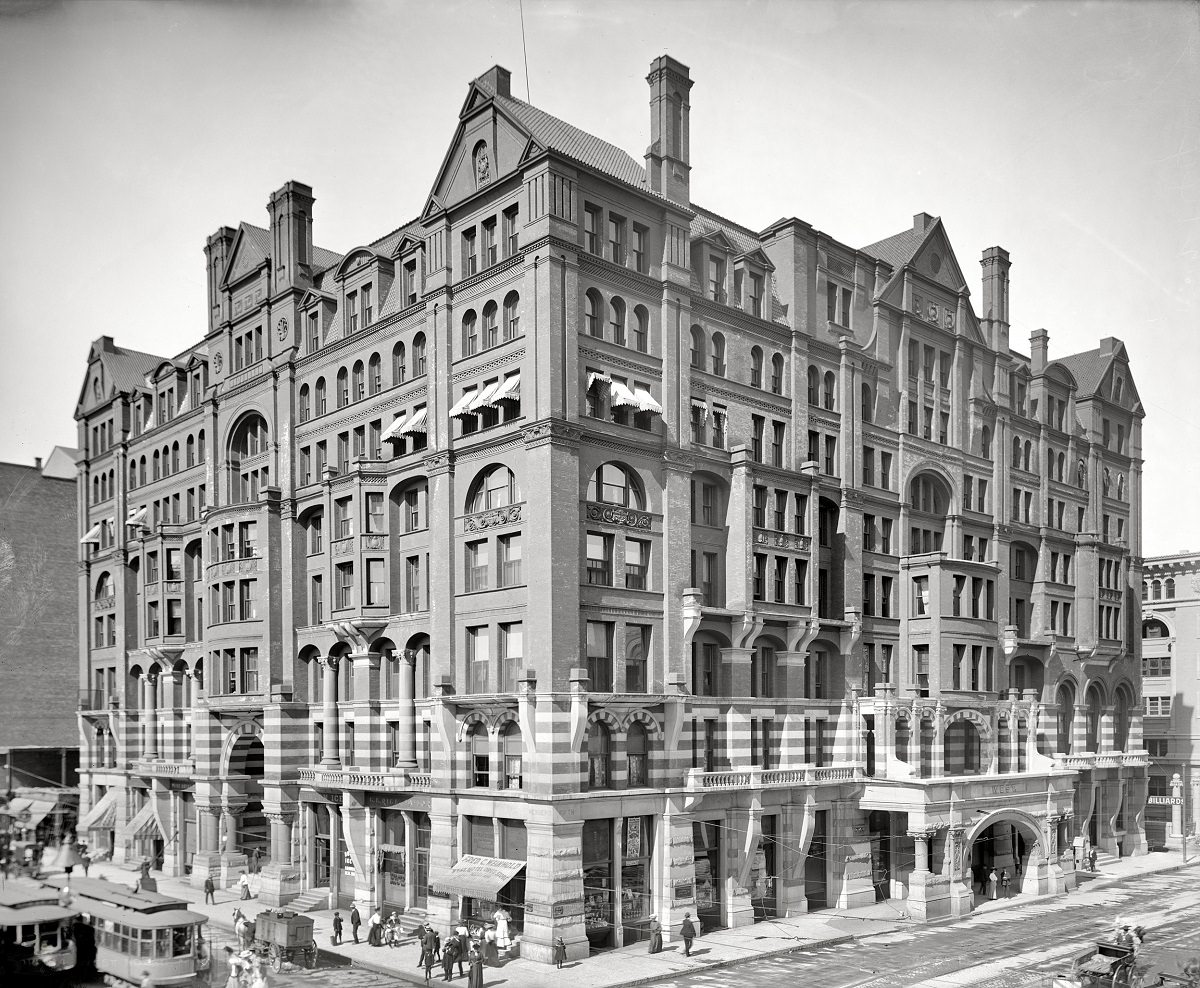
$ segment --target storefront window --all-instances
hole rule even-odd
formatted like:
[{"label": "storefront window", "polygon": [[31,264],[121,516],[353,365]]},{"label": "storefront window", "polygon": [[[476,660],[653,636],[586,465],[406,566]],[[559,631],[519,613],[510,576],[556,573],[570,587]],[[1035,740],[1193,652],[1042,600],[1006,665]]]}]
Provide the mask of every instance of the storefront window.
[{"label": "storefront window", "polygon": [[586,933],[592,950],[597,950],[614,947],[613,907],[614,903],[612,848],[612,820],[586,820],[583,829],[584,911]]},{"label": "storefront window", "polygon": [[760,844],[751,867],[749,889],[756,923],[776,916],[777,860],[776,823],[778,817],[774,815],[764,815],[761,819],[761,828],[762,834]]},{"label": "storefront window", "polygon": [[650,865],[653,846],[653,817],[649,816],[624,818],[621,836],[622,852],[621,914],[623,928],[623,944],[628,945],[649,937],[648,924],[652,908],[650,877]]},{"label": "storefront window", "polygon": [[721,825],[717,822],[694,822],[693,827],[696,911],[701,924],[701,932],[724,926],[722,915],[721,894]]}]

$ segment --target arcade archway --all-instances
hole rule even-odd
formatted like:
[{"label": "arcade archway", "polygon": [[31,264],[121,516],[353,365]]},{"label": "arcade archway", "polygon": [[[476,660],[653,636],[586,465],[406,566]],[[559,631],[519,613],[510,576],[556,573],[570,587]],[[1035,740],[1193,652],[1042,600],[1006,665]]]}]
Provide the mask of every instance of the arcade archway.
[{"label": "arcade archway", "polygon": [[[1036,823],[1019,814],[996,813],[984,818],[969,837],[968,874],[964,875],[964,881],[970,881],[973,894],[973,904],[977,905],[993,898],[990,876],[994,870],[997,877],[994,893],[995,898],[1015,897],[1020,894],[1032,864],[1036,867],[1041,851],[1041,835]],[[1005,887],[1004,879],[1007,874],[1008,882]]]}]

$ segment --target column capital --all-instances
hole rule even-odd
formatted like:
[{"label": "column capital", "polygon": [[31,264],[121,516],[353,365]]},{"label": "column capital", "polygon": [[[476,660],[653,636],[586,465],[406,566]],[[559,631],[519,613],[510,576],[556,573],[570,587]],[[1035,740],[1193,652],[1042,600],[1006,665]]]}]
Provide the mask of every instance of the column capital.
[{"label": "column capital", "polygon": [[936,836],[937,828],[924,829],[912,830],[907,831],[907,835],[911,838],[917,841],[927,841],[931,840]]}]

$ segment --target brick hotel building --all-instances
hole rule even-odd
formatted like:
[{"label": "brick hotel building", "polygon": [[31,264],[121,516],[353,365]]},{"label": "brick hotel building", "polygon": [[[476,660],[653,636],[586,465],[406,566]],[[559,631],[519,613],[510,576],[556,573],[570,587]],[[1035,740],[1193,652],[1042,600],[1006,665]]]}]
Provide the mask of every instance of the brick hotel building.
[{"label": "brick hotel building", "polygon": [[923,213],[896,235],[856,249],[794,217],[755,232],[690,201],[689,69],[664,55],[649,69],[650,144],[642,161],[512,96],[508,71],[497,66],[470,83],[453,140],[417,219],[343,254],[313,246],[314,192],[291,181],[268,199],[269,226],[220,227],[207,241],[207,334],[171,357],[126,350],[104,336],[93,344],[79,401],[82,830],[124,859],[227,883],[261,853],[264,903],[367,903],[447,923],[507,904],[523,934],[523,956],[546,960],[558,935],[572,957],[643,938],[651,913],[674,927],[689,910],[710,930],[801,911],[900,899],[918,919],[969,912],[978,868],[1009,867],[1025,890],[1062,891],[1074,886],[1073,844],[1086,840],[1109,853],[1142,854],[1147,759],[1142,747],[1139,652],[1141,406],[1121,341],[1054,360],[1039,329],[1027,357],[1010,349],[1009,254],[984,250],[978,312],[942,221]]}]

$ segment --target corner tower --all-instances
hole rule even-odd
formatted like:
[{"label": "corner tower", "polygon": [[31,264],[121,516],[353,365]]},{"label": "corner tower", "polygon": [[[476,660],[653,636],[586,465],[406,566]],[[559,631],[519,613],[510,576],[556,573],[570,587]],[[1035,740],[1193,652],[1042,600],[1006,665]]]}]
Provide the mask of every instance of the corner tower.
[{"label": "corner tower", "polygon": [[689,68],[666,54],[653,61],[647,80],[650,86],[651,142],[644,159],[650,189],[681,205],[690,205],[690,129],[689,124],[691,79]]}]

